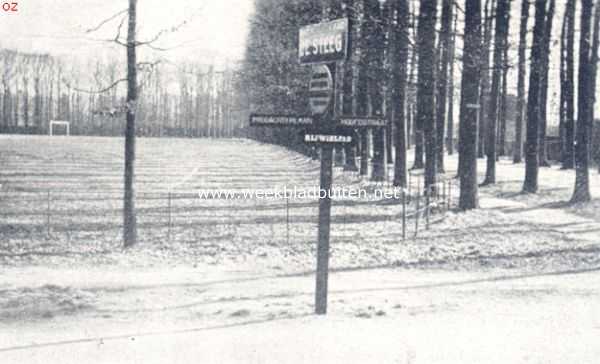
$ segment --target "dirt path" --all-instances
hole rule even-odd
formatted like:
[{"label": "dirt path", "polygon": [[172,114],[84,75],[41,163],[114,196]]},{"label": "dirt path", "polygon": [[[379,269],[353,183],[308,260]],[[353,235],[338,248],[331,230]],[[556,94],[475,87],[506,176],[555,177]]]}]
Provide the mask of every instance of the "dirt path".
[{"label": "dirt path", "polygon": [[[230,278],[215,282],[206,275],[187,273],[185,282],[174,283],[169,275],[137,275],[144,283],[128,287],[113,285],[102,293],[103,305],[92,312],[22,325],[5,325],[0,328],[0,356],[2,363],[230,363],[313,363],[317,362],[376,363],[595,363],[600,352],[597,338],[600,333],[600,271],[575,271],[533,275],[521,275],[500,271],[480,273],[404,270],[365,270],[352,272],[334,273],[331,280],[330,315],[326,318],[311,317],[312,277],[304,276],[278,278],[258,277],[242,280],[239,273],[232,273]],[[162,306],[170,291],[177,294],[180,305]],[[156,296],[154,303],[136,301],[136,296]],[[118,302],[112,307],[107,303],[116,298],[116,291],[120,291]]]}]

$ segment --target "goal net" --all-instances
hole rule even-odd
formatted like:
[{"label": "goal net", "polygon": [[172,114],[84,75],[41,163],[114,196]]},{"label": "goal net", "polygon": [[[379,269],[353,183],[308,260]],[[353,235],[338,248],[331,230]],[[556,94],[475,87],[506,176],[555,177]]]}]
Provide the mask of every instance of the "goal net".
[{"label": "goal net", "polygon": [[61,121],[51,120],[49,126],[49,135],[51,136],[58,135],[62,135],[69,136],[70,134],[70,123],[67,121]]}]

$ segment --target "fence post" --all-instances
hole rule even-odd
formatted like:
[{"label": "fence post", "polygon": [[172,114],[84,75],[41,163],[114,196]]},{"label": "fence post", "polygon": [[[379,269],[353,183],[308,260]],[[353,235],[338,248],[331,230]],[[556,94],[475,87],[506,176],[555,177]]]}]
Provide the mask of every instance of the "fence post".
[{"label": "fence post", "polygon": [[406,189],[403,188],[402,191],[402,232],[403,240],[406,240]]},{"label": "fence post", "polygon": [[418,233],[419,217],[420,211],[420,205],[421,197],[420,193],[418,193],[416,199],[415,221],[415,237],[417,237]]},{"label": "fence post", "polygon": [[50,190],[47,190],[47,235],[49,239],[51,236],[51,199]]},{"label": "fence post", "polygon": [[[447,194],[446,193],[447,185],[447,181],[445,178],[443,181],[443,195],[442,197],[443,201],[446,201]],[[448,206],[447,209],[448,211]]]},{"label": "fence post", "polygon": [[286,191],[286,241],[287,245],[289,245],[290,239],[290,225],[289,204],[289,195]]},{"label": "fence post", "polygon": [[426,230],[429,230],[430,218],[430,213],[431,201],[430,197],[433,186],[429,186],[426,190],[426,196],[425,194],[426,202],[425,212],[426,216]]},{"label": "fence post", "polygon": [[448,192],[448,209],[451,209],[452,207],[452,180],[449,181]]},{"label": "fence post", "polygon": [[171,191],[169,191],[168,194],[168,241],[170,244],[171,240],[171,229],[172,221],[171,208],[172,200]]},{"label": "fence post", "polygon": [[409,203],[413,202],[412,201],[412,173],[409,172],[408,177],[408,191]]}]

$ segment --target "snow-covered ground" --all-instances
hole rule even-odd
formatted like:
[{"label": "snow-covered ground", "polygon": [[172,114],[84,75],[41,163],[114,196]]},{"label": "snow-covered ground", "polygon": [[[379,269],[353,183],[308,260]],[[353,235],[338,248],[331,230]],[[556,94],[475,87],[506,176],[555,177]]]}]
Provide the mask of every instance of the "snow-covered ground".
[{"label": "snow-covered ground", "polygon": [[[286,222],[285,205],[280,201],[211,201],[175,200],[171,240],[166,239],[163,205],[150,198],[141,202],[141,242],[134,250],[122,251],[119,240],[119,198],[122,142],[114,138],[0,137],[1,226],[0,231],[0,363],[206,363],[356,362],[391,363],[596,363],[600,353],[600,281],[600,199],[582,206],[566,206],[574,179],[572,170],[541,169],[539,195],[520,195],[523,168],[502,160],[498,166],[499,185],[481,189],[481,209],[473,212],[436,214],[430,230],[402,242],[399,204],[376,201],[338,201],[333,212],[329,316],[312,317],[317,202],[291,202],[289,226]],[[317,181],[319,164],[277,147],[242,141],[140,139],[138,159],[138,196],[204,188],[270,188],[284,185],[313,186]],[[53,222],[52,236],[44,237],[44,217],[38,204],[15,201],[49,191],[76,199],[53,207],[73,216]],[[369,183],[335,169],[337,185],[372,187]],[[592,171],[593,196],[600,197],[600,177]],[[452,175],[456,159],[447,160],[448,175]],[[113,199],[105,197],[108,189],[117,190]]]}]

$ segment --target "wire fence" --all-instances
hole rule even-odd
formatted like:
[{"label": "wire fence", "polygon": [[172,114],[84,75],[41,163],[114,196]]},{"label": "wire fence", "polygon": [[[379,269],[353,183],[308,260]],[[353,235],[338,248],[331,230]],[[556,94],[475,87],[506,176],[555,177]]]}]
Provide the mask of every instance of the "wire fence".
[{"label": "wire fence", "polygon": [[[136,193],[136,213],[141,240],[154,239],[166,242],[203,240],[208,236],[221,239],[244,239],[261,238],[287,244],[314,242],[318,220],[318,199],[301,199],[288,195],[278,200],[252,198],[246,199],[228,199],[202,198],[196,191],[158,192]],[[60,239],[62,235],[70,236],[80,234],[97,236],[104,235],[119,240],[122,227],[122,194],[120,190],[108,190],[88,191],[47,189],[28,192],[18,191],[0,191],[0,236],[5,237]],[[422,173],[410,173],[408,186],[400,191],[399,198],[383,200],[334,199],[332,210],[332,238],[349,239],[356,233],[383,226],[384,230],[404,239],[418,236],[419,232],[428,229],[436,218],[454,207],[457,184],[455,179],[439,176],[436,184],[424,190]],[[390,190],[393,186],[381,186]]]}]

